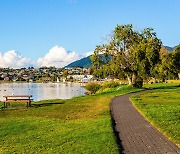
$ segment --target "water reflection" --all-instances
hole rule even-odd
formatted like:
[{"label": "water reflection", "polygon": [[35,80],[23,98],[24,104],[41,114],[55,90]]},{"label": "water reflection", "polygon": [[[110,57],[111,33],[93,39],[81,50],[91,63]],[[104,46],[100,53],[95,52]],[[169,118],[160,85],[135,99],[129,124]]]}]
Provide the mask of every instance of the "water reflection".
[{"label": "water reflection", "polygon": [[58,99],[56,98],[64,99],[73,98],[71,97],[77,96],[84,95],[85,91],[81,86],[84,86],[78,83],[0,83],[0,100],[4,100],[3,96],[6,95],[13,95],[11,94],[18,95],[32,95],[35,101],[49,99]]}]

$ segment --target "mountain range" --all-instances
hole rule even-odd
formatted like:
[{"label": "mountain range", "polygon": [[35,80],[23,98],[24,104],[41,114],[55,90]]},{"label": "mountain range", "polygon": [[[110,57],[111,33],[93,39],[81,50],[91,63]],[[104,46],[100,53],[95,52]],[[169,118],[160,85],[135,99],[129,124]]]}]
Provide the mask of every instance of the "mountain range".
[{"label": "mountain range", "polygon": [[175,47],[163,46],[170,52],[172,52],[173,51]]},{"label": "mountain range", "polygon": [[91,63],[90,56],[86,57],[71,63],[64,67],[67,68],[79,67],[82,68],[87,68],[91,67],[92,64]]}]

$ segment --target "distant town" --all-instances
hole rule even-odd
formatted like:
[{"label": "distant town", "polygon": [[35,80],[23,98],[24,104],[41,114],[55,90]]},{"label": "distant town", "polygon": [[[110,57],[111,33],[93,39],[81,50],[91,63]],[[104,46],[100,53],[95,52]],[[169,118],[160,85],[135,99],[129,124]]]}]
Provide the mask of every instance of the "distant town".
[{"label": "distant town", "polygon": [[93,76],[91,74],[90,69],[84,68],[62,68],[48,67],[44,67],[38,68],[31,67],[27,68],[22,68],[18,69],[8,68],[0,68],[0,82],[75,82],[88,82],[92,80],[93,78]]}]

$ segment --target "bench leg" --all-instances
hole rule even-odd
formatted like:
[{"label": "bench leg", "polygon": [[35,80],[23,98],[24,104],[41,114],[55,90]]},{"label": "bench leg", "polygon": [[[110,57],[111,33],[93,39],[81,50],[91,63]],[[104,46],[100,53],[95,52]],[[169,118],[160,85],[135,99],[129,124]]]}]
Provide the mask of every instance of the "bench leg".
[{"label": "bench leg", "polygon": [[4,108],[8,108],[6,107],[10,106],[10,103],[6,102],[8,103],[4,102]]},{"label": "bench leg", "polygon": [[4,102],[4,108],[6,108],[6,102]]},{"label": "bench leg", "polygon": [[31,107],[31,102],[27,102],[27,108],[30,107]]}]

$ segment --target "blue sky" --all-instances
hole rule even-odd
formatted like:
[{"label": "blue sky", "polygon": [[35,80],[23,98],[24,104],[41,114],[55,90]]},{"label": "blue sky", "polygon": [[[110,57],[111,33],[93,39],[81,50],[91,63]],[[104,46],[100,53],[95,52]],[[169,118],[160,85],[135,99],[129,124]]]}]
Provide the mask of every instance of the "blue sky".
[{"label": "blue sky", "polygon": [[158,36],[162,41],[164,45],[174,46],[180,43],[179,39],[180,35],[180,0],[0,0],[0,53],[3,54],[11,50],[14,50],[23,56],[35,61],[39,58],[44,56],[56,45],[65,48],[66,51],[72,51],[80,55],[84,54],[87,52],[94,50],[95,46],[100,44],[107,35],[111,33],[117,24],[127,24],[132,23],[135,29],[140,30],[147,27],[152,27],[156,31]]}]

